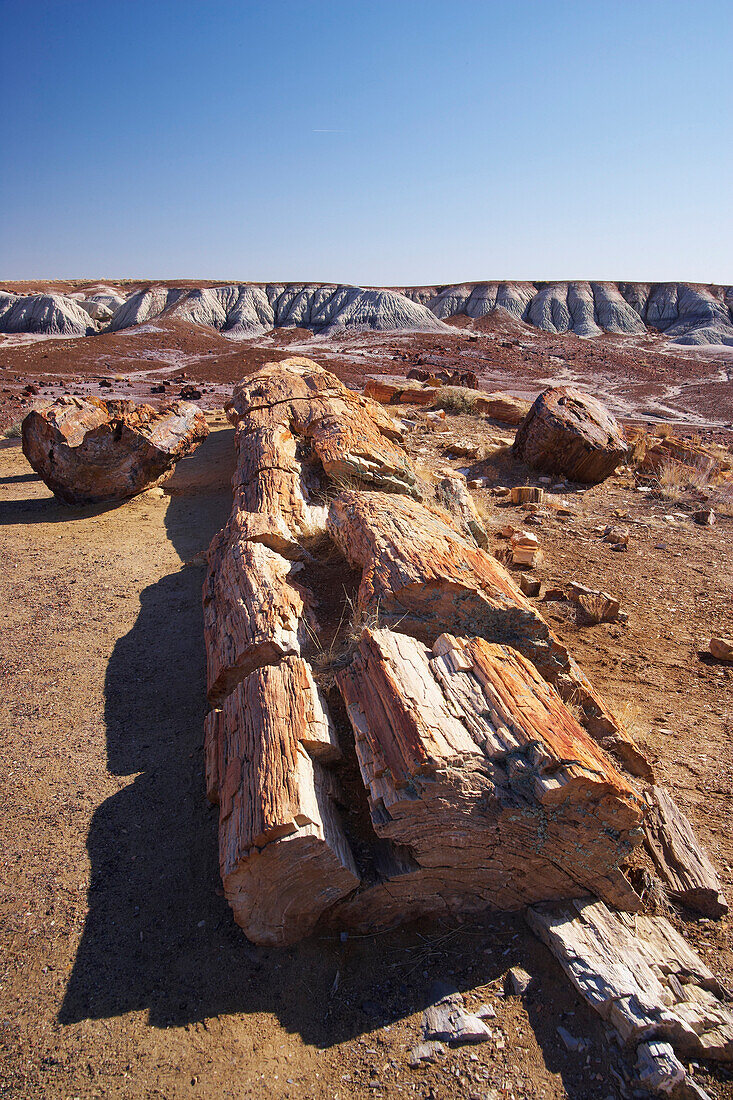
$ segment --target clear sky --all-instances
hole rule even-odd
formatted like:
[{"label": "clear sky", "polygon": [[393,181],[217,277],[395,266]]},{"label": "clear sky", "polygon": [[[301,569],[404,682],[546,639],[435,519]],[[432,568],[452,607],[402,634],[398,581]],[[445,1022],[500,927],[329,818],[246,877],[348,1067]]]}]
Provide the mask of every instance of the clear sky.
[{"label": "clear sky", "polygon": [[307,280],[393,285],[504,278],[534,279],[577,278],[733,282],[733,3],[729,0],[571,0],[0,0],[0,91],[4,120],[0,157],[0,277],[128,277]]}]

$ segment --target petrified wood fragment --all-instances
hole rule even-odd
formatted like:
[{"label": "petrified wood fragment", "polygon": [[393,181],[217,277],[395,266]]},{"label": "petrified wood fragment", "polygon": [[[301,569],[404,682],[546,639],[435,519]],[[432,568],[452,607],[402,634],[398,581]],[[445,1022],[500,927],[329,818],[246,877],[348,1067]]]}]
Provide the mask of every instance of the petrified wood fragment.
[{"label": "petrified wood fragment", "polygon": [[207,717],[206,742],[207,782],[210,799],[219,803],[220,868],[226,897],[248,937],[258,943],[287,944],[309,934],[323,912],[358,885],[359,876],[332,801],[332,780],[320,763],[339,754],[329,717],[306,664],[298,659],[286,658],[279,665],[261,668],[251,673],[226,697],[221,708]]},{"label": "petrified wood fragment", "polygon": [[617,721],[536,609],[521,592],[508,572],[494,557],[467,541],[445,513],[407,498],[379,493],[343,492],[332,502],[328,516],[328,531],[349,561],[363,569],[357,609],[362,622],[377,617],[382,624],[416,636],[430,644],[444,631],[477,636],[513,646],[534,663],[544,678],[557,687],[560,695],[583,708],[587,727],[595,738],[621,758],[632,773],[652,778],[651,768],[623,726]]},{"label": "petrified wood fragment", "polygon": [[208,555],[209,567],[203,590],[204,629],[207,651],[208,695],[213,703],[228,693],[243,677],[260,666],[275,663],[284,656],[299,655],[306,638],[307,595],[293,580],[302,565],[285,558],[257,540],[247,539],[247,514],[235,510],[226,526],[213,540]]},{"label": "petrified wood fragment", "polygon": [[158,409],[128,401],[102,401],[96,398],[62,397],[30,412],[23,421],[22,436],[23,452],[33,468],[56,496],[66,504],[91,504],[128,499],[157,483],[179,459],[191,453],[209,434],[204,414],[194,405],[181,401],[173,402]]},{"label": "petrified wood fragment", "polygon": [[499,423],[512,426],[520,424],[529,411],[530,406],[529,402],[506,393],[498,392],[484,393],[482,392],[476,395],[476,411],[489,417]]},{"label": "petrified wood fragment", "polygon": [[709,858],[701,848],[688,819],[679,809],[667,791],[659,787],[653,787],[644,793],[649,808],[644,821],[645,844],[659,877],[672,896],[691,909],[710,917],[719,917],[728,911],[728,905],[723,895],[720,881]]},{"label": "petrified wood fragment", "polygon": [[632,1045],[654,1038],[667,1039],[681,1055],[733,1061],[733,1015],[730,997],[703,962],[665,918],[643,914],[612,913],[602,901],[578,901],[561,906],[543,905],[528,909],[527,918],[532,929],[547,944],[582,997]]},{"label": "petrified wood fragment", "polygon": [[[416,477],[406,453],[398,444],[403,431],[378,404],[350,391],[336,378],[307,358],[297,357],[267,366],[235,387],[232,401],[227,409],[229,418],[248,436],[247,447],[238,450],[255,456],[255,462],[237,475],[238,484],[246,484],[251,474],[267,468],[267,447],[260,443],[261,433],[279,429],[300,438],[302,459],[307,466],[309,456],[315,458],[328,478],[343,480],[351,479],[394,492],[415,493]],[[261,446],[265,453],[263,458],[256,455]]]},{"label": "petrified wood fragment", "polygon": [[550,388],[539,395],[516,433],[513,448],[515,457],[536,469],[549,473],[560,474],[573,481],[590,484],[598,483],[610,475],[626,456],[628,449],[622,429],[602,403],[589,395],[567,387]]}]

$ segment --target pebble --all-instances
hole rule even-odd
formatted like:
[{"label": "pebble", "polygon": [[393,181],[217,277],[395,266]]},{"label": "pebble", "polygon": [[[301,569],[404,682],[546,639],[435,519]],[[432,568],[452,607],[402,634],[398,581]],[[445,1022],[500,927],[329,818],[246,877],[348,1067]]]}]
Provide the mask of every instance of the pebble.
[{"label": "pebble", "polygon": [[532,977],[527,971],[520,967],[513,967],[508,971],[506,983],[508,990],[513,994],[521,996],[528,990],[533,981]]}]

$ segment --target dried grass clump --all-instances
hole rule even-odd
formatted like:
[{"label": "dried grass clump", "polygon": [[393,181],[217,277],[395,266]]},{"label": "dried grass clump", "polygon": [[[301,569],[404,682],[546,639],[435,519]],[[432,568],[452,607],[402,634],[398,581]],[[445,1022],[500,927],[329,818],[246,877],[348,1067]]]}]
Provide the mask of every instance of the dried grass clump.
[{"label": "dried grass clump", "polygon": [[19,421],[12,424],[0,432],[0,438],[7,439],[13,439],[20,438],[22,433],[22,422]]},{"label": "dried grass clump", "polygon": [[682,464],[670,458],[663,461],[658,471],[656,479],[657,487],[660,496],[664,499],[672,501],[678,500],[689,492],[708,489],[714,478],[715,463],[713,459],[701,460],[693,465]]},{"label": "dried grass clump", "polygon": [[434,403],[435,407],[444,409],[445,411],[457,414],[472,415],[478,416],[477,406],[478,392],[467,388],[455,386],[443,386],[436,389]]},{"label": "dried grass clump", "polygon": [[[381,626],[379,606],[373,611],[365,613],[349,595],[345,593],[345,600],[340,620],[332,642],[327,650],[322,647],[316,633],[306,624],[307,632],[318,648],[318,652],[309,659],[316,679],[321,688],[328,691],[335,685],[337,672],[349,664],[359,643],[365,629],[376,630]],[[344,629],[341,629],[348,612],[349,619]]]},{"label": "dried grass clump", "polygon": [[717,487],[717,488],[711,496],[710,502],[716,511],[720,514],[729,516],[733,516],[733,481],[727,481]]}]

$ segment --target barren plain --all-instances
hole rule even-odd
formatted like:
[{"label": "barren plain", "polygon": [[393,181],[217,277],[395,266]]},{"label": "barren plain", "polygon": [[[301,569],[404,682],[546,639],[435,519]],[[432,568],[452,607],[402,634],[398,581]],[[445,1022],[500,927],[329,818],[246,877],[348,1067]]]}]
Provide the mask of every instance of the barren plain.
[{"label": "barren plain", "polygon": [[[553,959],[517,916],[491,914],[463,923],[425,920],[374,936],[319,935],[285,950],[253,947],[234,923],[218,878],[215,816],[204,798],[203,723],[206,707],[201,601],[203,554],[230,511],[234,435],[221,411],[234,383],[264,362],[305,354],[357,389],[370,374],[404,374],[413,366],[475,371],[482,388],[533,398],[548,385],[573,383],[599,396],[628,424],[674,424],[674,434],[727,448],[733,443],[732,349],[675,347],[653,334],[588,338],[548,333],[502,316],[452,318],[451,330],[432,333],[353,331],[324,335],[293,327],[238,341],[176,317],[82,338],[0,337],[0,427],[16,424],[38,398],[73,393],[159,402],[193,385],[213,431],[195,454],[179,463],[163,494],[153,490],[116,507],[69,508],[59,504],[28,466],[13,435],[0,443],[3,724],[2,1069],[3,1094],[22,1097],[324,1097],[631,1098],[626,1061],[596,1016],[575,996]],[[712,857],[729,897],[733,883],[733,669],[706,654],[710,635],[731,635],[733,616],[733,502],[723,496],[712,528],[693,523],[694,498],[643,491],[626,469],[591,489],[569,488],[570,516],[552,516],[536,529],[546,558],[539,574],[550,591],[573,580],[617,595],[629,622],[583,626],[564,600],[539,600],[543,616],[632,730]],[[503,458],[470,460],[449,456],[449,443],[459,438],[482,446],[491,434],[512,435],[478,417],[448,413],[448,432],[437,432],[423,411],[403,406],[411,455],[430,468],[451,465],[497,484],[534,483],[535,475]],[[453,982],[471,1006],[492,1005],[492,1042],[453,1049],[416,1069],[408,1064],[434,980]],[[733,985],[733,944],[728,917],[713,922],[673,908],[671,918],[722,982]],[[520,514],[485,487],[474,490],[495,551],[502,552],[501,529]],[[694,1077],[714,1098],[733,1098],[730,1070],[700,1066]],[[536,982],[524,999],[504,995],[504,975],[514,964],[527,968]],[[620,520],[631,528],[628,553],[613,553],[598,530]],[[567,1051],[557,1026],[588,1042],[582,1051]]]}]

